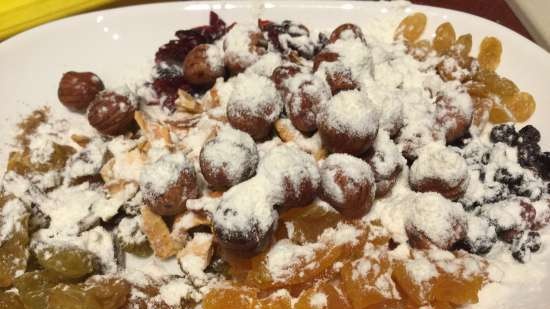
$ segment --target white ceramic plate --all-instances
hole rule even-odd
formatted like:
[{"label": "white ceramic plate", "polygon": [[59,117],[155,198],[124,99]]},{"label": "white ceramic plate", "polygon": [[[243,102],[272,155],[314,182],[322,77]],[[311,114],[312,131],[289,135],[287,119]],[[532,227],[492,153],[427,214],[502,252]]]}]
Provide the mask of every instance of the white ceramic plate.
[{"label": "white ceramic plate", "polygon": [[[388,2],[310,2],[306,1],[270,2],[225,2],[193,2],[146,5],[91,13],[62,20],[33,29],[10,39],[0,44],[0,141],[3,145],[0,149],[0,163],[3,168],[8,149],[7,144],[13,135],[14,125],[20,116],[44,105],[51,105],[53,113],[67,113],[57,101],[57,84],[62,73],[69,70],[83,70],[96,72],[108,86],[118,85],[127,80],[137,80],[150,68],[154,54],[157,48],[171,38],[176,30],[207,23],[209,10],[214,9],[227,21],[255,21],[259,16],[274,20],[293,19],[301,22],[311,28],[330,30],[341,23],[348,22],[364,25],[367,20],[388,15]],[[474,53],[482,38],[489,35],[498,37],[503,43],[504,51],[499,72],[515,81],[520,88],[533,94],[538,104],[537,110],[531,122],[543,131],[543,148],[550,149],[550,122],[546,118],[550,113],[550,87],[547,80],[550,75],[550,54],[511,30],[490,21],[465,13],[424,6],[409,6],[406,11],[422,11],[429,16],[427,33],[433,33],[436,26],[445,21],[451,21],[458,33],[472,33],[474,38]],[[521,285],[498,288],[494,292],[486,289],[481,295],[481,304],[476,308],[550,308],[550,302],[544,292],[550,291],[550,268],[544,260],[550,261],[550,237],[545,237],[546,245],[534,260],[539,271],[537,283],[528,287]],[[513,272],[524,273],[520,267]]]}]

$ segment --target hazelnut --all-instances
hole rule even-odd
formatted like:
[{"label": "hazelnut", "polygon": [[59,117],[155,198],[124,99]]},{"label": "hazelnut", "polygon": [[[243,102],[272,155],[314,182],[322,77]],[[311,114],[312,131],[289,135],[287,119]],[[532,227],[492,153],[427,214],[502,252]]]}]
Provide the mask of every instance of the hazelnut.
[{"label": "hazelnut", "polygon": [[249,135],[241,131],[226,126],[214,139],[207,142],[202,148],[199,157],[199,161],[202,174],[211,187],[218,190],[222,190],[231,187],[252,177],[255,173],[259,158],[255,142]]},{"label": "hazelnut", "polygon": [[444,131],[445,139],[447,143],[451,143],[466,135],[468,133],[472,120],[473,111],[467,112],[460,108],[457,103],[453,102],[453,99],[446,96],[437,97],[436,104],[436,118],[435,118],[437,126]]},{"label": "hazelnut", "polygon": [[198,198],[199,194],[195,169],[187,160],[183,153],[166,154],[155,162],[150,163],[145,166],[141,174],[140,184],[144,199],[145,204],[149,206],[152,211],[161,216],[171,216],[183,213],[186,209],[186,203],[188,199]]},{"label": "hazelnut", "polygon": [[[268,43],[261,32],[257,31],[250,31],[244,29],[238,25],[235,25],[229,33],[226,34],[224,42],[224,48],[225,52],[224,57],[224,62],[226,67],[230,74],[235,75],[242,72],[256,61],[258,57],[267,53]],[[243,48],[242,43],[244,41],[248,41],[248,48]]]},{"label": "hazelnut", "polygon": [[88,120],[91,126],[98,130],[101,133],[105,135],[115,136],[125,133],[131,129],[135,122],[134,117],[134,113],[136,110],[136,103],[132,101],[129,97],[110,91],[103,91],[97,95],[90,105],[88,112]]},{"label": "hazelnut", "polygon": [[210,44],[200,44],[191,50],[184,59],[183,66],[183,76],[186,81],[194,86],[209,87],[213,85],[218,77],[222,77],[224,74],[224,68],[223,55],[217,46]]},{"label": "hazelnut", "polygon": [[94,99],[98,93],[104,89],[104,86],[100,78],[92,72],[78,72],[70,71],[65,73],[64,73],[59,83],[58,92],[58,97],[61,103],[71,110],[84,112],[87,109],[89,105]]},{"label": "hazelnut", "polygon": [[338,26],[331,34],[330,38],[329,40],[331,44],[340,39],[357,38],[358,38],[364,41],[364,36],[360,27],[354,24],[348,23]]},{"label": "hazelnut", "polygon": [[321,184],[320,197],[327,202],[347,218],[354,219],[362,217],[369,212],[374,202],[376,187],[373,173],[370,166],[364,161],[358,158],[345,154],[331,154],[324,162],[320,172],[321,176]]},{"label": "hazelnut", "polygon": [[333,95],[334,95],[341,91],[355,89],[359,87],[352,77],[351,70],[342,63],[339,59],[339,55],[333,52],[323,51],[315,56],[313,67],[314,72],[322,68],[325,72],[326,80],[330,87]]},{"label": "hazelnut", "polygon": [[279,91],[289,91],[285,85],[285,80],[290,78],[301,72],[301,68],[297,65],[293,64],[285,64],[275,68],[271,76],[271,79],[274,83],[276,87]]}]

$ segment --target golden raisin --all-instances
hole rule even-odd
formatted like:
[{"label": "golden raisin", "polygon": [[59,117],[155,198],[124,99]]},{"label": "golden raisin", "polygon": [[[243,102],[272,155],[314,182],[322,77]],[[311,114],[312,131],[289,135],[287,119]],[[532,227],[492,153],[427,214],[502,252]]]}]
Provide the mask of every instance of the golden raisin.
[{"label": "golden raisin", "polygon": [[492,37],[487,37],[483,39],[483,40],[480,46],[480,50],[478,56],[478,60],[481,68],[483,69],[495,71],[497,68],[500,62],[502,51],[502,45],[499,39]]},{"label": "golden raisin", "polygon": [[16,275],[25,271],[29,254],[28,249],[29,240],[28,233],[28,216],[24,216],[18,219],[20,220],[18,226],[20,227],[11,234],[9,238],[0,245],[0,288],[6,287],[10,287],[14,282]]},{"label": "golden raisin", "polygon": [[523,122],[528,120],[534,112],[536,107],[536,104],[533,96],[528,93],[524,92],[518,92],[512,96],[504,97],[502,101],[503,105],[508,108],[508,109],[515,118],[516,122]]},{"label": "golden raisin", "polygon": [[21,300],[21,298],[17,293],[11,292],[0,292],[0,309],[25,309],[25,308]]},{"label": "golden raisin", "polygon": [[509,122],[514,122],[516,121],[514,117],[508,109],[501,104],[503,103],[494,102],[493,106],[490,112],[489,119],[490,123],[497,124]]},{"label": "golden raisin", "polygon": [[465,59],[469,56],[472,46],[472,35],[470,34],[465,34],[458,37],[453,47],[453,51],[459,56],[464,59]]},{"label": "golden raisin", "polygon": [[502,77],[500,77],[496,82],[494,86],[494,89],[491,89],[494,93],[501,97],[511,96],[519,92],[519,89],[514,82],[506,78]]},{"label": "golden raisin", "polygon": [[416,59],[420,61],[424,61],[432,49],[431,42],[427,40],[423,39],[425,40],[420,40],[409,45],[409,54],[410,54]]},{"label": "golden raisin", "polygon": [[445,22],[439,26],[436,30],[435,36],[432,44],[435,51],[439,54],[444,54],[448,52],[451,48],[455,42],[456,36],[454,29],[451,23]]},{"label": "golden raisin", "polygon": [[410,15],[404,18],[399,25],[396,30],[394,37],[396,39],[402,38],[407,41],[412,43],[419,39],[425,29],[427,21],[427,18],[425,14],[419,12]]},{"label": "golden raisin", "polygon": [[489,96],[490,94],[488,87],[483,83],[478,81],[473,81],[469,82],[465,85],[470,96],[475,97],[481,98],[485,98]]}]

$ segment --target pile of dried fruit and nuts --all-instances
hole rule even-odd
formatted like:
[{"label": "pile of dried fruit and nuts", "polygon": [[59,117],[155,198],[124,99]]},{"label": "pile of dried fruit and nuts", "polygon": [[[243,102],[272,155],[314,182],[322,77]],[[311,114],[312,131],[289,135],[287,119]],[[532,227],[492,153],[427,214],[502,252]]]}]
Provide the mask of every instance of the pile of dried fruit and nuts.
[{"label": "pile of dried fruit and nuts", "polygon": [[98,75],[88,72],[65,72],[59,84],[59,100],[72,111],[86,113],[90,127],[76,128],[40,109],[21,123],[17,149],[10,154],[0,202],[0,288],[0,308],[50,309],[89,308],[206,308],[294,309],[337,308],[453,308],[478,302],[478,291],[494,278],[488,275],[491,262],[483,257],[499,243],[499,250],[508,250],[518,262],[524,262],[542,246],[538,230],[550,222],[549,184],[550,176],[550,153],[540,151],[540,133],[529,124],[517,132],[513,122],[525,122],[536,109],[533,97],[496,72],[503,46],[493,37],[483,39],[477,59],[471,56],[472,35],[457,36],[450,22],[439,26],[432,41],[420,40],[428,19],[421,13],[411,14],[400,23],[389,42],[353,24],[342,24],[329,35],[314,33],[300,23],[259,20],[258,25],[227,24],[212,12],[209,25],[176,32],[177,37],[157,50],[153,78],[137,91],[106,89]]}]

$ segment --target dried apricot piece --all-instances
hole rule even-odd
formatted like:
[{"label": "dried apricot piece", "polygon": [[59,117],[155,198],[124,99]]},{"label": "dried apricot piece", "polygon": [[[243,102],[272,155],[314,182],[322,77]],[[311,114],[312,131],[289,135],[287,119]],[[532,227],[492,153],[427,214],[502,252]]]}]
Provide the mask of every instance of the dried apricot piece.
[{"label": "dried apricot piece", "polygon": [[380,260],[372,258],[362,258],[351,262],[347,262],[343,267],[340,273],[344,291],[354,308],[363,308],[390,300],[395,299],[399,297],[389,273],[389,263],[385,257]]},{"label": "dried apricot piece", "polygon": [[450,303],[457,305],[475,304],[479,301],[478,296],[479,291],[483,285],[483,276],[473,276],[469,278],[462,278],[450,273],[443,273],[434,280],[433,286],[431,292],[432,298],[440,302]]},{"label": "dried apricot piece", "polygon": [[465,59],[469,56],[472,46],[472,35],[470,34],[466,34],[459,36],[456,41],[452,48],[454,53],[455,53],[463,59]]},{"label": "dried apricot piece", "polygon": [[284,290],[280,290],[267,297],[259,300],[256,309],[292,309],[291,297],[289,293]]},{"label": "dried apricot piece", "polygon": [[305,291],[300,295],[293,309],[350,309],[352,308],[345,297],[331,284],[326,282],[322,282]]},{"label": "dried apricot piece", "polygon": [[415,259],[396,263],[393,268],[392,277],[402,295],[406,295],[411,302],[418,306],[426,305],[429,301],[431,293],[431,289],[434,279],[438,277],[438,272],[435,266],[425,258],[417,258]]},{"label": "dried apricot piece", "polygon": [[445,22],[439,26],[436,30],[435,36],[432,44],[435,51],[439,54],[444,54],[448,52],[451,48],[455,42],[456,38],[455,31],[451,23]]},{"label": "dried apricot piece", "polygon": [[[298,243],[313,242],[317,241],[318,236],[322,234],[327,228],[335,227],[343,218],[340,213],[328,207],[314,203],[306,207],[291,209],[281,215],[282,223],[281,225],[286,232],[286,237]],[[315,221],[315,225],[311,223]]]},{"label": "dried apricot piece", "polygon": [[523,122],[529,119],[534,112],[536,108],[536,104],[534,99],[532,95],[528,93],[524,92],[519,92],[511,96],[502,98],[502,103],[510,112],[514,117],[517,122]]},{"label": "dried apricot piece", "polygon": [[233,287],[226,287],[222,288],[214,289],[204,296],[202,307],[205,309],[254,309],[257,302],[257,292],[253,289]]},{"label": "dried apricot piece", "polygon": [[403,38],[407,41],[412,43],[419,39],[425,29],[427,21],[427,18],[425,14],[418,12],[408,16],[403,19],[397,28],[394,37],[396,39]]},{"label": "dried apricot piece", "polygon": [[478,60],[481,68],[488,70],[495,71],[500,63],[502,51],[502,44],[498,38],[492,37],[485,37],[482,42],[480,46],[480,50],[478,56]]}]

